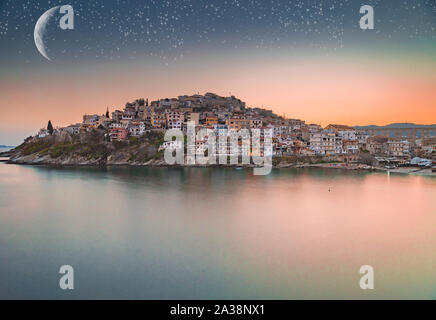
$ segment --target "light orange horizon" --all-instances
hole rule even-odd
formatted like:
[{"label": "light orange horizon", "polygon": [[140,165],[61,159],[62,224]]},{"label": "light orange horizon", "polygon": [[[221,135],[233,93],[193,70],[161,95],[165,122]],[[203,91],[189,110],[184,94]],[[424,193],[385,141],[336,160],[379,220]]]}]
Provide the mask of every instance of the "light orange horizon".
[{"label": "light orange horizon", "polygon": [[385,125],[395,122],[410,122],[422,124],[436,124],[436,73],[419,67],[409,60],[405,69],[380,61],[375,62],[347,60],[300,58],[293,57],[272,59],[237,59],[223,67],[223,61],[195,61],[197,68],[191,63],[180,64],[175,67],[135,64],[129,65],[109,65],[88,68],[84,70],[69,70],[57,72],[36,72],[27,74],[25,78],[18,77],[0,80],[1,95],[0,108],[2,115],[0,122],[3,128],[39,128],[45,126],[49,118],[56,127],[81,122],[83,114],[103,114],[108,106],[110,111],[123,108],[124,104],[137,98],[147,98],[151,100],[188,94],[212,92],[226,96],[232,94],[246,102],[248,107],[264,107],[288,118],[296,118],[325,126],[331,123],[350,125]]}]

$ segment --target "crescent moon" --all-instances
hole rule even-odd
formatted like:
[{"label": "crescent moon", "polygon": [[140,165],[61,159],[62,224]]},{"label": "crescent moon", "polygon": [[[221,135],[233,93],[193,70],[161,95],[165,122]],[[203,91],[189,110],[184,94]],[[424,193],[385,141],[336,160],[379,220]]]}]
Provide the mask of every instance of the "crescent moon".
[{"label": "crescent moon", "polygon": [[34,31],[34,41],[37,48],[41,55],[45,57],[47,60],[51,61],[51,58],[48,56],[45,45],[43,40],[44,34],[46,30],[47,24],[54,14],[57,9],[61,7],[59,5],[48,10],[43,14],[41,16],[36,23]]}]

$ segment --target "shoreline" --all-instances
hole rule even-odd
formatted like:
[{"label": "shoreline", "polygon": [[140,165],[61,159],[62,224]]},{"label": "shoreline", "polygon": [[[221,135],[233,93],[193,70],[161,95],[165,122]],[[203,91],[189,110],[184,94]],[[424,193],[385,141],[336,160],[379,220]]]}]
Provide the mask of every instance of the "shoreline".
[{"label": "shoreline", "polygon": [[[256,166],[252,164],[243,164],[233,165],[229,164],[221,165],[179,165],[181,164],[170,165],[154,160],[144,163],[90,163],[81,163],[67,164],[39,162],[19,162],[11,161],[8,159],[0,159],[0,162],[8,164],[31,166],[42,166],[54,168],[90,168],[127,167],[132,167],[137,168],[141,167],[154,168],[225,168],[244,169],[255,168]],[[409,167],[405,167],[390,169],[359,164],[348,165],[343,163],[330,163],[326,164],[281,164],[272,166],[273,169],[317,169],[342,170],[364,172],[381,172],[425,176],[436,177],[436,173],[430,168]]]},{"label": "shoreline", "polygon": [[[12,149],[0,153],[0,163],[35,166],[43,166],[55,168],[94,167],[138,167],[161,168],[247,168],[263,167],[252,163],[248,164],[208,164],[204,165],[196,164],[192,165],[184,164],[179,164],[169,165],[161,158],[150,159],[147,161],[136,161],[127,157],[122,157],[110,155],[103,158],[95,158],[74,154],[67,157],[61,157],[53,158],[49,155],[41,155],[37,152],[27,155],[17,154],[16,149]],[[301,158],[301,159],[296,158],[288,163],[287,158],[273,158],[272,169],[302,169],[311,168],[335,170],[341,170],[367,172],[380,172],[428,176],[436,177],[436,172],[432,172],[432,168],[412,167],[401,167],[393,169],[355,162],[352,163],[340,161],[343,159],[315,159],[316,162],[310,162],[314,159]],[[321,162],[316,161],[321,160]]]}]

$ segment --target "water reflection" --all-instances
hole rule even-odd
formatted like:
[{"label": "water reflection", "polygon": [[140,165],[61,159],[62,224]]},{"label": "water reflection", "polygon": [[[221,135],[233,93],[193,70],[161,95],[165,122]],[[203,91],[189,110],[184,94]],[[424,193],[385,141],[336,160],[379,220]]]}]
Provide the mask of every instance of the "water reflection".
[{"label": "water reflection", "polygon": [[[341,170],[293,169],[274,170],[269,176],[253,176],[251,170],[220,169],[111,167],[107,168],[59,168],[19,166],[0,164],[0,252],[4,258],[0,264],[0,297],[83,298],[164,298],[168,299],[219,298],[434,298],[436,273],[434,269],[436,237],[434,228],[436,217],[436,179],[414,176],[390,174],[389,181],[385,173],[354,172]],[[67,295],[57,288],[58,269],[61,264],[73,264],[80,280],[77,290]],[[376,290],[370,293],[359,290],[359,267],[369,263],[376,269]]]}]

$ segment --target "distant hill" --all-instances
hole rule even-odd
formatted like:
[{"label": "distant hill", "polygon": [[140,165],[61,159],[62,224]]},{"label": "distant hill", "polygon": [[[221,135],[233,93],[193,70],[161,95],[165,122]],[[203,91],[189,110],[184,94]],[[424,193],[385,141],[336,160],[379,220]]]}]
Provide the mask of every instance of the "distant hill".
[{"label": "distant hill", "polygon": [[14,146],[0,145],[0,148],[13,148],[16,146]]},{"label": "distant hill", "polygon": [[384,126],[371,125],[363,126],[354,126],[355,129],[375,129],[379,128],[394,129],[411,129],[415,128],[419,129],[432,128],[436,128],[436,124],[430,125],[424,125],[409,123],[394,123]]}]

